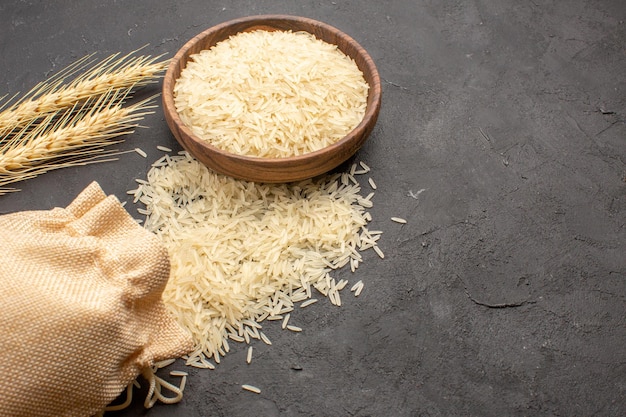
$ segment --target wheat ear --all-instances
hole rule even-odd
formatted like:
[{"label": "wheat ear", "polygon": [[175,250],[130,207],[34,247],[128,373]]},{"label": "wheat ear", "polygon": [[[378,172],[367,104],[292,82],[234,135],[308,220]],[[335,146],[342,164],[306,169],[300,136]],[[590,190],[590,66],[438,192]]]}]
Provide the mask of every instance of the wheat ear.
[{"label": "wheat ear", "polygon": [[[18,101],[10,105],[6,101],[0,108],[0,141],[5,141],[8,135],[21,129],[26,126],[32,126],[33,121],[40,120],[46,116],[71,107],[79,103],[105,93],[113,89],[125,90],[133,86],[138,87],[154,82],[167,67],[168,61],[159,61],[160,57],[141,56],[133,57],[135,51],[120,57],[119,53],[110,56],[99,63],[94,64],[90,55],[77,61],[60,72],[49,80],[36,86]],[[66,80],[81,71],[86,71],[67,84]]]},{"label": "wheat ear", "polygon": [[130,105],[125,105],[124,101],[131,91],[132,87],[125,90],[110,90],[98,97],[89,99],[62,112],[52,113],[44,117],[43,121],[27,125],[0,143],[0,195],[17,190],[5,187],[6,185],[32,178],[38,175],[55,169],[110,160],[121,152],[107,150],[108,146],[122,141],[119,137],[133,132],[139,122],[145,115],[153,113],[148,110],[157,106],[153,104],[154,96]]}]

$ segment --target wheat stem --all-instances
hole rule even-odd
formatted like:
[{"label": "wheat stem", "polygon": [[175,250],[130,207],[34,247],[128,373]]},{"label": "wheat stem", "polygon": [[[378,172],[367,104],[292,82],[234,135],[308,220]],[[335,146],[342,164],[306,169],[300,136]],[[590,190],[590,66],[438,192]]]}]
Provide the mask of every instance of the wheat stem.
[{"label": "wheat stem", "polygon": [[[130,105],[123,104],[132,87],[125,90],[112,89],[97,97],[89,98],[81,104],[75,104],[66,110],[49,114],[38,123],[31,122],[0,144],[0,187],[34,177],[50,170],[96,162],[102,162],[104,158],[121,153],[104,148],[121,141],[120,136],[132,133],[144,116],[151,113],[150,109],[156,107],[152,103],[154,96]],[[15,190],[0,188],[0,195]]]},{"label": "wheat stem", "polygon": [[[154,57],[146,56],[131,57],[136,51],[118,58],[119,54],[112,55],[96,65],[89,61],[91,55],[77,61],[46,82],[37,85],[21,99],[10,106],[6,103],[0,106],[0,110],[5,107],[0,113],[0,143],[7,140],[7,137],[47,115],[72,107],[79,103],[105,93],[113,89],[125,90],[129,88],[142,86],[156,81],[157,77],[166,69],[168,61],[159,61],[161,56]],[[67,79],[80,71],[85,70],[89,65],[93,65],[87,71],[69,83],[63,84]]]}]

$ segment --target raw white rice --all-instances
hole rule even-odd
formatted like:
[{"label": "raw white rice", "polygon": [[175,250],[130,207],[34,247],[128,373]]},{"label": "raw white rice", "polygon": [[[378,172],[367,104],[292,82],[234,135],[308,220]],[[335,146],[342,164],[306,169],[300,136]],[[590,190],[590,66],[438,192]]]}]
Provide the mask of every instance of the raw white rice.
[{"label": "raw white rice", "polygon": [[242,387],[245,390],[255,393],[260,394],[261,390],[258,387],[247,384],[243,384]]},{"label": "raw white rice", "polygon": [[165,158],[162,165],[149,170],[145,183],[139,183],[139,189],[128,191],[145,205],[146,218],[144,227],[158,235],[170,253],[171,275],[163,294],[164,302],[177,321],[190,332],[196,345],[194,352],[188,355],[187,364],[197,367],[215,368],[206,358],[212,358],[216,364],[229,351],[228,340],[246,343],[259,339],[269,344],[260,329],[262,320],[281,320],[282,328],[287,328],[295,303],[311,299],[314,291],[326,296],[336,305],[342,305],[339,291],[347,285],[347,280],[336,281],[331,275],[333,270],[363,261],[360,251],[372,248],[381,253],[376,244],[381,232],[367,230],[368,213],[361,203],[360,187],[351,175],[347,184],[341,184],[341,173],[295,183],[270,185],[241,181],[214,173],[185,153]]},{"label": "raw white rice", "polygon": [[285,329],[288,325],[288,323],[290,318],[290,314],[287,314],[284,318],[282,322],[282,328]]},{"label": "raw white rice", "polygon": [[172,152],[172,149],[169,148],[161,145],[158,145],[156,148],[161,151],[166,152]]},{"label": "raw white rice", "polygon": [[336,289],[333,289],[329,295],[333,295],[329,297],[329,298],[333,304],[337,306],[341,306],[342,304],[340,294]]},{"label": "raw white rice", "polygon": [[286,328],[287,329],[294,332],[301,332],[302,330],[302,328],[298,326],[292,325],[287,325]]},{"label": "raw white rice", "polygon": [[253,350],[253,346],[249,346],[247,352],[246,362],[249,364],[251,363]]},{"label": "raw white rice", "polygon": [[168,359],[166,360],[160,361],[155,363],[154,366],[158,369],[166,367],[174,363],[175,361],[175,359]]},{"label": "raw white rice", "polygon": [[304,308],[308,306],[317,302],[319,300],[315,299],[310,299],[306,301],[305,301],[301,304],[300,305],[301,308]]},{"label": "raw white rice", "polygon": [[357,297],[359,296],[364,287],[364,283],[360,279],[356,284],[352,286],[351,291],[354,292],[354,296]]},{"label": "raw white rice", "polygon": [[397,223],[404,224],[408,223],[407,222],[407,220],[403,218],[397,217],[391,217],[391,220]]},{"label": "raw white rice", "polygon": [[260,335],[261,339],[265,344],[269,345],[273,344],[272,343],[268,337],[262,332],[260,332]]},{"label": "raw white rice", "polygon": [[147,157],[147,156],[146,152],[139,148],[135,148],[134,151],[141,156],[145,158]]},{"label": "raw white rice", "polygon": [[344,279],[341,279],[336,285],[336,290],[339,291],[343,290],[348,283],[348,281]]},{"label": "raw white rice", "polygon": [[185,364],[188,366],[189,366],[202,369],[213,369],[215,368],[211,368],[207,365],[199,361],[192,361]]},{"label": "raw white rice", "polygon": [[242,337],[236,334],[232,334],[232,333],[227,336],[234,341],[239,342],[244,342],[245,339]]},{"label": "raw white rice", "polygon": [[358,267],[359,263],[359,261],[351,258],[350,260],[350,264],[351,272],[353,272],[354,273]]},{"label": "raw white rice", "polygon": [[332,44],[327,43],[306,32],[256,30],[236,34],[208,49],[192,55],[174,86],[174,102],[181,119],[199,137],[219,148],[232,153],[257,157],[279,158],[304,154],[327,147],[341,139],[361,122],[365,113],[369,86],[355,62]]},{"label": "raw white rice", "polygon": [[154,167],[159,167],[167,165],[167,161],[168,155],[166,155],[156,160],[158,161],[153,162],[151,166]]}]

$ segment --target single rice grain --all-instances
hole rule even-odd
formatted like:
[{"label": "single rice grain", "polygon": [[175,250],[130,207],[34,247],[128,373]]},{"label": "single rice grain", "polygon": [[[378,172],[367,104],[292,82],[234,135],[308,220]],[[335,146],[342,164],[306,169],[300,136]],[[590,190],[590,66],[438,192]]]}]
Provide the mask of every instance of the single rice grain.
[{"label": "single rice grain", "polygon": [[253,350],[253,346],[249,346],[247,352],[246,362],[249,364],[251,363]]},{"label": "single rice grain", "polygon": [[243,384],[241,387],[245,390],[258,394],[262,393],[261,392],[261,391],[258,387],[251,385],[247,384]]},{"label": "single rice grain", "polygon": [[287,324],[286,329],[295,332],[301,332],[303,329],[301,327],[293,325],[288,325]]},{"label": "single rice grain", "polygon": [[402,224],[406,224],[407,222],[407,220],[403,218],[397,217],[391,217],[391,220],[394,222]]},{"label": "single rice grain", "polygon": [[303,302],[300,306],[302,308],[304,308],[308,306],[317,302],[319,300],[315,299],[310,299],[308,300]]}]

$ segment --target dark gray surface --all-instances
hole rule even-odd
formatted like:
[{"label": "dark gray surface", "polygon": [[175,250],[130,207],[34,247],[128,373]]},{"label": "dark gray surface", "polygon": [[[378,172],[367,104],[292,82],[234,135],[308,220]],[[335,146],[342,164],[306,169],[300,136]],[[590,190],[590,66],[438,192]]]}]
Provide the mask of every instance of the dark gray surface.
[{"label": "dark gray surface", "polygon": [[[118,416],[549,416],[626,416],[626,239],[624,227],[626,208],[626,6],[622,0],[583,1],[268,1],[88,1],[3,1],[0,6],[0,95],[22,92],[82,56],[97,51],[100,58],[117,51],[128,52],[149,43],[144,53],[173,55],[184,42],[206,28],[232,18],[255,14],[286,13],[320,19],[349,33],[372,54],[384,82],[383,104],[377,128],[357,157],[369,164],[378,187],[371,226],[385,231],[380,245],[388,256],[382,261],[371,254],[354,277],[344,271],[334,275],[366,282],[365,292],[357,299],[346,296],[340,309],[321,302],[294,315],[293,319],[306,330],[300,334],[282,332],[278,326],[265,326],[273,346],[256,345],[254,363],[246,365],[244,348],[236,348],[215,371],[191,371],[183,403],[143,412],[140,401]],[[116,162],[53,172],[22,184],[23,192],[0,197],[0,212],[65,206],[92,180],[98,181],[106,191],[126,200],[126,192],[160,154],[155,145],[176,146],[159,108],[122,147],[141,147],[150,154],[147,160],[131,152]],[[239,386],[246,382],[263,388],[260,396],[242,391]],[[406,217],[409,223],[403,226],[390,222],[390,216]]]}]

